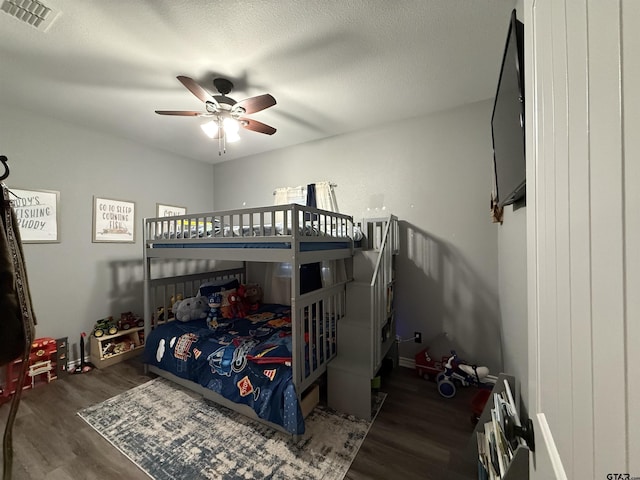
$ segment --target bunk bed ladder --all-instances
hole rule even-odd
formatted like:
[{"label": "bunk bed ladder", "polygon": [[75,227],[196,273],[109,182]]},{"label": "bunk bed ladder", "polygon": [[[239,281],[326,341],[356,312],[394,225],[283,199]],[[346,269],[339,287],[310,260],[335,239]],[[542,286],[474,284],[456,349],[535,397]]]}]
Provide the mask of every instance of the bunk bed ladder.
[{"label": "bunk bed ladder", "polygon": [[398,218],[392,215],[383,219],[367,219],[364,223],[365,239],[362,250],[356,249],[353,260],[353,281],[347,284],[347,309],[345,317],[338,322],[338,341],[337,356],[328,366],[328,403],[330,407],[361,418],[370,419],[371,411],[371,379],[375,377],[385,356],[395,356],[397,361],[397,345],[395,341],[395,314],[393,306],[393,296],[395,284],[395,257],[399,251],[398,226]]}]

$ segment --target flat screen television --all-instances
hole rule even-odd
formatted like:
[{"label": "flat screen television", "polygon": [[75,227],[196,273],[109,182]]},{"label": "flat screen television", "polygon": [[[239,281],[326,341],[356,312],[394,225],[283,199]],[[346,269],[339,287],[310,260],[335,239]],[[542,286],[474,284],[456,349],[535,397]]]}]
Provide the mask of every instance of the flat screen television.
[{"label": "flat screen television", "polygon": [[524,50],[523,25],[516,17],[516,11],[513,10],[508,30],[491,121],[494,158],[494,167],[496,195],[496,202],[500,207],[524,201],[526,189],[525,131]]}]

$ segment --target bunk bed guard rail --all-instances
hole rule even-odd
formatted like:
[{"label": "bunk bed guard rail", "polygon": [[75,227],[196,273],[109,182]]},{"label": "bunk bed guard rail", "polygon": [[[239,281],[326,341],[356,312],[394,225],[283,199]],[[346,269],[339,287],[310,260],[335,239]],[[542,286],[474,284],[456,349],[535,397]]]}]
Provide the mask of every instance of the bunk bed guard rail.
[{"label": "bunk bed guard rail", "polygon": [[307,242],[315,237],[320,241],[324,238],[353,238],[353,221],[351,216],[294,204],[252,208],[145,219],[145,240],[147,248],[165,244],[182,243],[186,238],[195,243],[220,242],[230,243],[249,242],[274,242],[293,241],[303,236]]},{"label": "bunk bed guard rail", "polygon": [[368,240],[371,248],[378,251],[378,255],[370,285],[372,292],[370,297],[373,322],[372,357],[373,375],[381,365],[382,359],[386,353],[391,342],[395,341],[395,338],[390,338],[383,342],[379,340],[383,328],[389,321],[393,321],[393,304],[395,273],[393,262],[393,256],[399,253],[399,233],[398,220],[396,216],[392,215],[385,219],[368,220],[367,225]]}]

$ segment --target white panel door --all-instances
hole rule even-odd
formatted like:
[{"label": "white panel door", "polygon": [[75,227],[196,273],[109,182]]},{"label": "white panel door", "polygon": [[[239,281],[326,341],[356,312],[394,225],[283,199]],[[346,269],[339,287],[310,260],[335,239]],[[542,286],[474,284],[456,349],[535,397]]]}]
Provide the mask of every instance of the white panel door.
[{"label": "white panel door", "polygon": [[640,129],[640,2],[633,0],[530,0],[525,2],[527,149],[527,207],[529,334],[529,415],[533,419],[538,445],[530,463],[532,478],[617,478],[614,473],[640,476],[640,347],[640,194],[640,144],[637,133]]},{"label": "white panel door", "polygon": [[640,2],[636,0],[624,0],[621,4],[622,42],[622,81],[624,136],[624,182],[622,186],[624,191],[625,255],[626,283],[625,287],[626,329],[627,381],[625,385],[627,397],[629,472],[640,477],[640,343],[640,134],[640,104],[638,90],[640,83]]}]

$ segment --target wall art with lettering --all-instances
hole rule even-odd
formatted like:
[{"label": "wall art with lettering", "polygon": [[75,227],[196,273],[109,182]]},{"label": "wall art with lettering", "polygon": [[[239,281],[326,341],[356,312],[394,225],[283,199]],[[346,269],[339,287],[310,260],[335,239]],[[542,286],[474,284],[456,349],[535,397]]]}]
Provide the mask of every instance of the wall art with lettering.
[{"label": "wall art with lettering", "polygon": [[135,202],[111,199],[94,196],[93,213],[93,242],[108,242],[131,243],[135,243]]},{"label": "wall art with lettering", "polygon": [[56,243],[60,242],[58,230],[59,220],[59,203],[60,193],[57,191],[10,188],[11,203],[15,213],[21,237],[23,243]]}]

